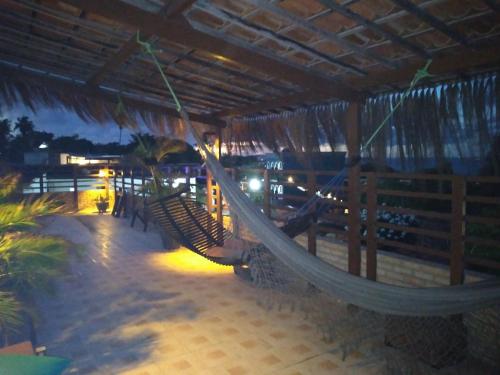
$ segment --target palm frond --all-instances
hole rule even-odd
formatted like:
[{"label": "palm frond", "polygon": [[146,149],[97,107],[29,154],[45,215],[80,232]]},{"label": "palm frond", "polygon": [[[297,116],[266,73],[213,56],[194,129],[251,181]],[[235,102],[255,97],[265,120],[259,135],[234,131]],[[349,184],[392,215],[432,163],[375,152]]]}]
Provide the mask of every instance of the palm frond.
[{"label": "palm frond", "polygon": [[10,174],[0,178],[0,202],[2,202],[6,200],[16,189],[19,184],[20,179],[20,175],[18,174]]},{"label": "palm frond", "polygon": [[37,226],[35,219],[38,217],[57,213],[60,209],[50,197],[44,197],[34,200],[27,200],[19,203],[5,203],[1,205],[0,216],[0,234],[10,231],[16,231],[25,230]]},{"label": "palm frond", "polygon": [[19,234],[21,233],[12,233],[4,236],[0,241],[0,273],[3,277],[0,278],[0,286],[22,293],[28,293],[33,290],[40,289],[50,290],[51,280],[56,276],[61,275],[64,271],[67,264],[68,254],[66,250],[68,246],[67,242],[59,238],[46,236]]},{"label": "palm frond", "polygon": [[21,305],[12,293],[0,292],[0,332],[4,337],[12,332],[16,332],[18,327],[22,325],[22,321],[20,313],[22,312],[22,307]]}]

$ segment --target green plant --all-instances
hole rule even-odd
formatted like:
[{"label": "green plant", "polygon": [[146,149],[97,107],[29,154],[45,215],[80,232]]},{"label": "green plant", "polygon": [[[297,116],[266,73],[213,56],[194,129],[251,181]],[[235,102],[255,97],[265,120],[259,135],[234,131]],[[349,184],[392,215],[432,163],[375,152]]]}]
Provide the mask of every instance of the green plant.
[{"label": "green plant", "polygon": [[8,339],[8,334],[13,332],[17,332],[17,329],[22,323],[20,316],[22,309],[21,305],[12,293],[0,292],[0,330],[3,334],[3,340],[5,343]]},{"label": "green plant", "polygon": [[0,330],[4,337],[20,322],[19,314],[23,308],[19,300],[28,300],[32,293],[38,290],[50,291],[53,279],[64,271],[67,261],[67,249],[68,245],[63,239],[36,234],[33,229],[37,227],[37,218],[47,215],[57,213],[59,209],[50,198],[18,201],[12,200],[11,195],[15,190],[15,186],[19,180],[18,176],[11,175],[0,178]]},{"label": "green plant", "polygon": [[109,200],[101,195],[100,195],[94,200],[96,204],[97,203],[102,203],[100,204],[108,203],[109,201]]},{"label": "green plant", "polygon": [[138,143],[132,154],[132,162],[141,166],[149,171],[152,177],[152,182],[147,184],[145,188],[147,193],[155,195],[162,195],[171,194],[179,189],[164,185],[165,177],[159,167],[160,162],[165,159],[171,154],[177,153],[186,150],[186,144],[182,141],[163,137],[154,139],[147,137],[136,136]]}]

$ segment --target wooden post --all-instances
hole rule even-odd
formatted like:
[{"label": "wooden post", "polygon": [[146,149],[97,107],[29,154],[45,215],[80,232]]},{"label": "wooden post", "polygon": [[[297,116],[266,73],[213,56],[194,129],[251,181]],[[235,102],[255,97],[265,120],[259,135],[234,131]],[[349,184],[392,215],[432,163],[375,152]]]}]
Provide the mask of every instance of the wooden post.
[{"label": "wooden post", "polygon": [[39,182],[39,191],[40,195],[43,195],[44,191],[44,181],[43,172],[40,173]]},{"label": "wooden post", "polygon": [[376,238],[377,229],[376,225],[377,219],[377,199],[376,182],[377,182],[375,173],[372,172],[367,174],[367,218],[366,225],[367,229],[366,244],[366,275],[368,279],[376,281],[377,277],[377,236]]},{"label": "wooden post", "polygon": [[466,187],[465,178],[462,176],[452,176],[452,211],[451,234],[451,247],[450,270],[450,285],[464,284],[464,255],[465,245],[464,241],[465,233],[465,222],[464,218],[466,211],[466,205],[465,201],[466,191]]},{"label": "wooden post", "polygon": [[271,198],[270,185],[269,170],[265,168],[263,175],[264,179],[263,196],[263,207],[264,213],[267,217],[271,217]]},{"label": "wooden post", "polygon": [[145,171],[142,167],[141,170],[141,194],[144,201],[146,197],[146,187],[145,189],[146,183],[146,178]]},{"label": "wooden post", "polygon": [[131,184],[131,199],[132,211],[136,210],[135,209],[135,192],[134,177],[133,166],[130,170],[130,174]]},{"label": "wooden post", "polygon": [[123,206],[123,216],[124,218],[127,217],[127,201],[125,191],[125,177],[126,171],[125,167],[123,167],[122,172],[122,176],[121,180],[122,184],[122,200],[124,205]]},{"label": "wooden post", "polygon": [[[316,240],[317,228],[317,224],[315,220],[309,227],[307,232],[308,238],[308,252],[313,255],[317,255],[317,244]],[[311,171],[307,173],[307,179],[308,197],[310,198],[316,194],[316,175]],[[311,208],[311,212],[314,212],[316,209],[316,204]]]},{"label": "wooden post", "polygon": [[122,193],[123,195],[125,192],[125,175],[126,171],[124,166],[122,169],[121,176]]},{"label": "wooden post", "polygon": [[79,209],[78,188],[78,168],[75,164],[73,167],[73,201],[74,209],[77,210]]},{"label": "wooden post", "polygon": [[[221,224],[223,224],[223,201],[222,192],[218,183],[216,186],[216,203],[217,221]],[[222,146],[222,128],[218,126],[217,131],[217,158],[219,159],[221,158]]]},{"label": "wooden post", "polygon": [[[348,176],[348,267],[348,271],[355,275],[361,275],[361,259],[360,222],[360,164],[356,163],[349,167]],[[358,102],[351,102],[346,114],[347,142],[349,161],[357,160],[360,156],[360,130],[359,113],[360,107]]]},{"label": "wooden post", "polygon": [[117,171],[116,166],[113,170],[113,180],[114,196],[115,202],[117,198]]},{"label": "wooden post", "polygon": [[216,207],[217,221],[221,224],[223,224],[223,208],[222,193],[219,185],[217,185],[215,186],[216,196]]},{"label": "wooden post", "polygon": [[213,205],[213,199],[212,192],[213,188],[212,183],[212,176],[210,172],[207,167],[206,174],[206,187],[207,191],[206,200],[207,209],[209,213],[212,213]]}]

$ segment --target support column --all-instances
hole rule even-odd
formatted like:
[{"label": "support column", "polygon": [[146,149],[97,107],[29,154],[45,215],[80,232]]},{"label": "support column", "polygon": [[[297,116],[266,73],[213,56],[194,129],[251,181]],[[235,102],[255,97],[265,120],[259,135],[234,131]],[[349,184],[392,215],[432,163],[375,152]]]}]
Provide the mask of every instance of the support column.
[{"label": "support column", "polygon": [[452,181],[452,212],[451,235],[451,242],[450,275],[450,285],[464,284],[464,260],[465,244],[464,240],[465,236],[465,223],[464,218],[466,210],[466,203],[465,199],[466,193],[466,187],[465,178],[462,176],[453,176]]},{"label": "support column", "polygon": [[[221,224],[223,224],[223,201],[221,189],[219,184],[217,184],[216,187],[216,201],[217,207],[216,205],[217,221]],[[216,143],[217,149],[217,158],[219,159],[221,158],[222,144],[222,129],[219,127],[217,130],[217,139]]]},{"label": "support column", "polygon": [[361,250],[360,231],[361,227],[360,212],[360,165],[358,161],[360,156],[360,105],[357,101],[350,104],[345,117],[346,122],[347,138],[348,159],[350,164],[348,172],[348,267],[348,271],[353,274],[359,276],[361,273]]},{"label": "support column", "polygon": [[75,164],[73,167],[73,204],[75,211],[78,211],[79,209],[78,188],[78,168]]},{"label": "support column", "polygon": [[[311,223],[307,232],[308,242],[308,252],[313,255],[317,255],[317,243],[316,239],[317,231],[317,224],[315,219]],[[311,171],[307,173],[308,199],[312,198],[316,193],[316,175]],[[316,204],[309,210],[312,212],[316,211]]]},{"label": "support column", "polygon": [[376,235],[377,231],[377,182],[375,172],[369,172],[367,179],[367,188],[366,192],[367,200],[367,216],[366,225],[367,229],[366,242],[366,275],[368,279],[376,281],[377,277],[377,239]]}]

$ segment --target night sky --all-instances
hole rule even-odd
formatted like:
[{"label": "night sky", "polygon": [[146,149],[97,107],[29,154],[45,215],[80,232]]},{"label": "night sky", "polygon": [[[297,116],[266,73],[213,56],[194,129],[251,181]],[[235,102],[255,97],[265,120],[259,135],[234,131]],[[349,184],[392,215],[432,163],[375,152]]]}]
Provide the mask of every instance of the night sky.
[{"label": "night sky", "polygon": [[[34,113],[23,105],[19,105],[11,109],[3,108],[0,111],[0,118],[9,118],[14,125],[17,118],[25,115],[29,117],[35,125],[35,130],[40,131],[45,131],[53,133],[57,136],[70,136],[76,134],[81,138],[85,138],[90,140],[95,143],[101,143],[118,142],[119,138],[119,127],[113,123],[102,125],[95,123],[85,123],[76,114],[60,109],[55,110],[46,108],[41,109]],[[123,128],[122,139],[122,144],[127,144],[130,138],[131,132]]]}]

